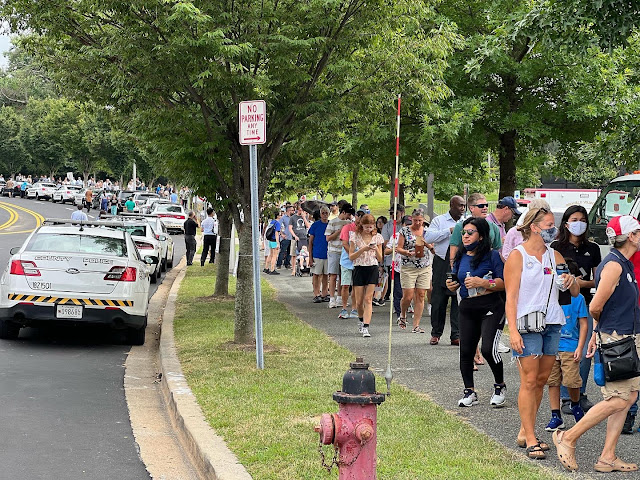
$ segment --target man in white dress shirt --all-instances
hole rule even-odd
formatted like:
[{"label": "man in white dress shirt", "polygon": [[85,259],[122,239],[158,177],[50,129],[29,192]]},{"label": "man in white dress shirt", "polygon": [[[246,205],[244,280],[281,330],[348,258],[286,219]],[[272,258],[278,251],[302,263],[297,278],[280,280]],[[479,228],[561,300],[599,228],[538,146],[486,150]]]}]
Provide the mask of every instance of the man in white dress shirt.
[{"label": "man in white dress shirt", "polygon": [[432,327],[430,345],[437,345],[443,332],[446,319],[446,311],[448,300],[451,299],[450,321],[451,325],[451,345],[459,345],[458,310],[457,297],[452,295],[445,285],[447,273],[451,271],[448,259],[450,238],[455,226],[465,212],[466,207],[465,200],[459,196],[453,196],[450,201],[450,208],[448,212],[434,218],[429,227],[425,236],[426,243],[433,243],[435,251],[432,274],[431,321]]}]

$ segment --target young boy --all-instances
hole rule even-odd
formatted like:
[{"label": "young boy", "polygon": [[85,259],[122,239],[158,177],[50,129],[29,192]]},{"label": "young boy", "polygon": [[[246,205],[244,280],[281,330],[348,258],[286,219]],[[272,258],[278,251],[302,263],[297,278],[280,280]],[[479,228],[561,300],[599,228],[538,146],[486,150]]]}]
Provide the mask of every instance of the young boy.
[{"label": "young boy", "polygon": [[[585,414],[580,404],[580,388],[582,384],[579,368],[581,357],[587,334],[587,310],[585,300],[581,293],[577,297],[571,297],[571,304],[562,306],[566,319],[566,323],[562,328],[557,357],[547,383],[549,387],[549,400],[552,412],[552,416],[545,429],[551,432],[565,427],[561,414],[560,405],[560,388],[561,382],[568,390],[571,402],[571,411],[577,423]],[[576,262],[570,259],[565,260],[572,275],[580,276],[580,271]]]}]

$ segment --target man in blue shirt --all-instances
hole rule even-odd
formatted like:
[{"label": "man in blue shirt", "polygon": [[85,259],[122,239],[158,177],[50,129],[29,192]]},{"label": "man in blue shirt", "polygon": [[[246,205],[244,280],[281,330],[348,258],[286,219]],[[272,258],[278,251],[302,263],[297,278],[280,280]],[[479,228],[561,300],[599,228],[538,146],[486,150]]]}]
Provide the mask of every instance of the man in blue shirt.
[{"label": "man in blue shirt", "polygon": [[330,298],[328,291],[328,265],[327,261],[328,253],[328,243],[325,234],[326,229],[330,212],[328,207],[324,206],[320,208],[320,219],[314,222],[309,230],[309,251],[310,255],[309,262],[313,276],[312,280],[314,293],[313,303],[329,302]]}]

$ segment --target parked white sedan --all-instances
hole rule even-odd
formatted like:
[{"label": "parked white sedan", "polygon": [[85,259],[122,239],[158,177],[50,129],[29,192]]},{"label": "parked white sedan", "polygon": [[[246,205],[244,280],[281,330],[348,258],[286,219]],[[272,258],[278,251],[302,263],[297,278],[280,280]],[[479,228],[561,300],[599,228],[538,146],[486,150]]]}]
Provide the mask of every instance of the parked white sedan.
[{"label": "parked white sedan", "polygon": [[30,187],[30,188],[26,190],[26,198],[34,198],[37,200],[43,199],[47,200],[52,198],[53,194],[57,188],[57,185],[53,183],[41,182],[37,182]]},{"label": "parked white sedan", "polygon": [[157,215],[169,231],[174,230],[184,233],[184,222],[186,221],[187,215],[183,206],[179,204],[176,204],[164,201],[160,201],[153,203],[149,214]]},{"label": "parked white sedan", "polygon": [[50,219],[32,233],[21,247],[16,247],[11,250],[12,255],[0,279],[0,338],[9,339],[17,338],[22,327],[61,323],[107,324],[116,329],[125,329],[129,343],[140,345],[144,343],[147,320],[149,285],[149,267],[153,268],[158,261],[158,257],[150,256],[141,257],[130,234],[124,231],[107,228],[107,222],[75,222],[65,219]]},{"label": "parked white sedan", "polygon": [[52,197],[52,202],[70,203],[74,203],[75,198],[75,194],[81,191],[83,187],[76,185],[63,185],[55,190]]}]

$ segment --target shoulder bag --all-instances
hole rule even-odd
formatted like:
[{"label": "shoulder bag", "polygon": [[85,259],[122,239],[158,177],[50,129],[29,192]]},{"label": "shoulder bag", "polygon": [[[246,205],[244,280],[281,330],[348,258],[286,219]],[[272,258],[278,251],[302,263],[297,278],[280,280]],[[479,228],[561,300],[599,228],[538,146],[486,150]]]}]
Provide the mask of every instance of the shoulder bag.
[{"label": "shoulder bag", "polygon": [[[516,323],[519,334],[534,333],[540,333],[546,328],[546,312],[547,314],[551,294],[554,284],[554,280],[553,276],[555,273],[554,262],[550,259],[552,274],[547,302],[544,313],[543,311],[534,311],[517,318]],[[548,249],[550,256],[553,255]]]}]

